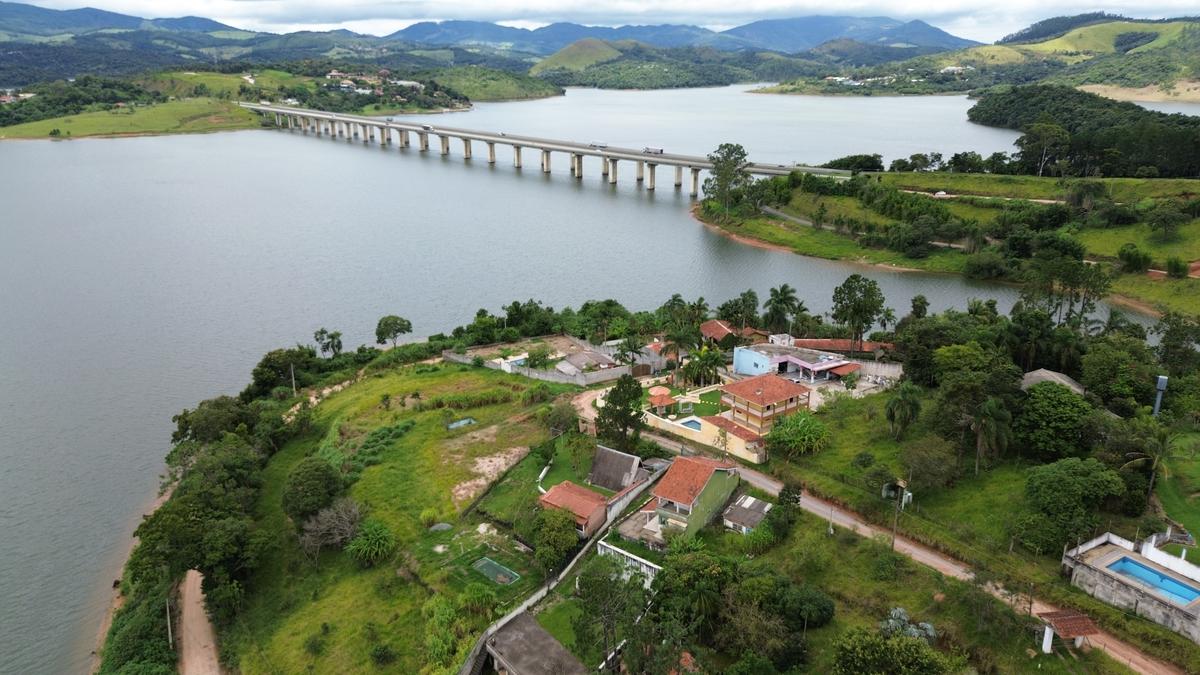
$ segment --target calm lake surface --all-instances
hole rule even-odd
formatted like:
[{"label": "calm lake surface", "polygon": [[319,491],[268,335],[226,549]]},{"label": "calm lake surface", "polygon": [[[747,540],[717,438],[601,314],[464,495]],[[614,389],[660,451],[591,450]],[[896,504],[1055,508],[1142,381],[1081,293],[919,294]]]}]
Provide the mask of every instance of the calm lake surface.
[{"label": "calm lake surface", "polygon": [[[717,303],[751,287],[765,297],[768,287],[790,282],[813,312],[828,311],[832,289],[854,271],[878,280],[899,315],[914,294],[925,293],[935,310],[993,297],[1007,311],[1017,291],[946,276],[891,272],[752,248],[717,235],[688,217],[689,199],[660,178],[656,194],[639,188],[627,168],[615,189],[602,182],[596,160],[589,160],[583,182],[570,178],[565,157],[555,156],[554,174],[513,170],[507,149],[496,166],[462,160],[459,146],[446,158],[278,131],[63,142],[8,142],[0,145],[0,311],[6,333],[0,347],[0,664],[3,673],[72,673],[84,671],[136,520],[154,498],[174,414],[205,398],[242,389],[257,358],[270,349],[307,340],[321,326],[344,331],[347,348],[371,342],[376,319],[395,312],[411,319],[419,336],[465,323],[480,306],[495,310],[508,301],[541,298],[556,307],[612,296],[632,308],[654,308],[675,292]],[[704,154],[725,140],[743,143],[756,161],[816,162],[851,153],[880,152],[888,159],[920,151],[1009,150],[1016,133],[970,125],[966,98],[826,98],[750,95],[741,87],[661,92],[572,91],[565,97],[533,102],[481,105],[473,112],[436,118],[435,123]]]}]

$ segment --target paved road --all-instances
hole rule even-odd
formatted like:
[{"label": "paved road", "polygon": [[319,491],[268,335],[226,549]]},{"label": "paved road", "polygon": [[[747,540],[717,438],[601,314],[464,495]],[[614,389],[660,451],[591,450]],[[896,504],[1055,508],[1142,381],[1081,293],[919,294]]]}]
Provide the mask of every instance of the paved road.
[{"label": "paved road", "polygon": [[197,570],[190,570],[186,574],[180,589],[181,616],[178,627],[180,650],[179,671],[180,675],[220,675],[222,671],[220,667],[215,632],[204,608],[204,598],[202,590],[202,575]]},{"label": "paved road", "polygon": [[[1107,631],[1088,637],[1091,644],[1104,650],[1110,657],[1134,671],[1148,675],[1183,674],[1182,670],[1175,666],[1158,660],[1142,652],[1136,647],[1119,639]],[[805,490],[801,500],[802,509],[867,538],[879,536],[891,537],[890,530],[870,524],[857,514],[815,496]],[[896,551],[947,576],[966,581],[972,580],[974,574],[969,566],[942,553],[902,537],[896,537]],[[748,484],[776,497],[784,486],[781,481],[759,471],[739,465],[739,474]],[[588,419],[594,419],[597,411],[591,404],[608,390],[588,390],[574,398],[575,406],[580,415]],[[643,433],[643,437],[655,442],[668,451],[678,455],[686,444],[651,433]],[[1032,609],[1034,614],[1060,610],[1060,608],[1035,598]],[[990,585],[988,591],[1004,602],[1011,596],[999,585]],[[692,452],[698,451],[689,447]]]}]

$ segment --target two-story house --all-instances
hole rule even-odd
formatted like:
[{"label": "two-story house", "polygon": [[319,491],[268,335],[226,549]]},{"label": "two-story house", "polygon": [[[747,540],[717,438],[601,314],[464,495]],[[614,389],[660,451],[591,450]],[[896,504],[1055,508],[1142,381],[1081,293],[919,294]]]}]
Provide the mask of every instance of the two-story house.
[{"label": "two-story house", "polygon": [[654,488],[652,494],[656,501],[655,513],[663,530],[676,529],[692,533],[708,524],[720,511],[738,486],[739,478],[733,463],[702,457],[678,457]]},{"label": "two-story house", "polygon": [[776,420],[796,411],[809,409],[810,390],[806,387],[790,381],[777,375],[769,373],[731,383],[723,387],[722,403],[729,408],[729,420],[761,437],[769,433]]}]

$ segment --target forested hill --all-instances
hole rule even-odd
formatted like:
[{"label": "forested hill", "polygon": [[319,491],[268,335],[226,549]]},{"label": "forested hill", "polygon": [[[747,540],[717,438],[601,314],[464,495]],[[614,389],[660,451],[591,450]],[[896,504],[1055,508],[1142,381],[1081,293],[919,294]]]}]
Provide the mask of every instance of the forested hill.
[{"label": "forested hill", "polygon": [[1149,111],[1133,103],[1119,102],[1064,86],[1025,86],[985,94],[967,115],[972,122],[1024,131],[1026,135],[1021,141],[1037,154],[1051,154],[1077,175],[1093,175],[1160,177],[1195,177],[1200,175],[1200,117]]}]

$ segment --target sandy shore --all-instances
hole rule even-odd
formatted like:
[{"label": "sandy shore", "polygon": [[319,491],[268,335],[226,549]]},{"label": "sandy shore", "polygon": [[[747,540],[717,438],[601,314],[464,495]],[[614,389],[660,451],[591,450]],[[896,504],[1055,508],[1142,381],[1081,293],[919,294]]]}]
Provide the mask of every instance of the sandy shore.
[{"label": "sandy shore", "polygon": [[1179,80],[1171,90],[1164,90],[1161,86],[1154,85],[1138,88],[1107,85],[1085,85],[1078,87],[1080,90],[1121,101],[1200,103],[1200,81],[1194,80]]}]

